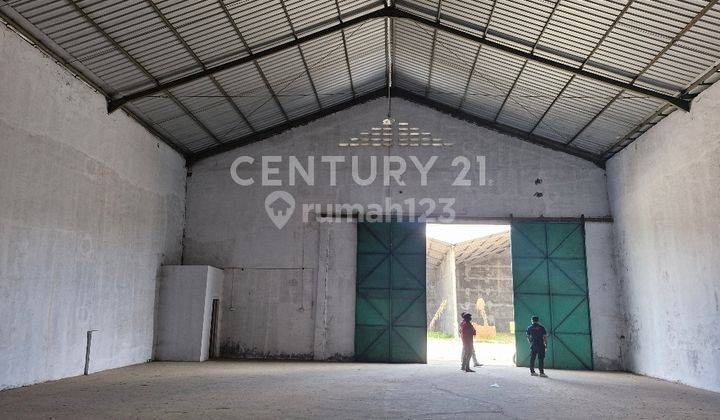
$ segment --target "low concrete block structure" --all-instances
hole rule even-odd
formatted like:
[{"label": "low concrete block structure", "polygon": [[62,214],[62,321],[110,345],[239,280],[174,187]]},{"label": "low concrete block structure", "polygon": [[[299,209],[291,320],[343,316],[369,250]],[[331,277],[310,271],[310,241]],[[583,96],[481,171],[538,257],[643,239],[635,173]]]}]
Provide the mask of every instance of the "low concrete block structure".
[{"label": "low concrete block structure", "polygon": [[219,302],[222,294],[223,270],[208,266],[175,266],[162,266],[160,277],[156,336],[155,359],[165,361],[204,361],[217,354],[217,348],[210,349],[211,333],[217,338],[218,327],[213,330],[213,300],[218,300],[216,313],[218,318],[215,325],[219,325]]}]

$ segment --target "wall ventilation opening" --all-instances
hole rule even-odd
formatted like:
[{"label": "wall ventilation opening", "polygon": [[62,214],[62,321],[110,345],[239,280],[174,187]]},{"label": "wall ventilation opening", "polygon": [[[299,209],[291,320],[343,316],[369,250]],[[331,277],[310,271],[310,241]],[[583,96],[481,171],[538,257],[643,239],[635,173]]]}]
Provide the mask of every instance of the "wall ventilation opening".
[{"label": "wall ventilation opening", "polygon": [[431,132],[422,130],[406,122],[400,122],[394,119],[386,118],[379,127],[373,127],[368,131],[360,132],[358,136],[339,142],[337,146],[344,147],[388,147],[392,146],[401,147],[445,147],[452,146],[453,143],[434,136]]}]

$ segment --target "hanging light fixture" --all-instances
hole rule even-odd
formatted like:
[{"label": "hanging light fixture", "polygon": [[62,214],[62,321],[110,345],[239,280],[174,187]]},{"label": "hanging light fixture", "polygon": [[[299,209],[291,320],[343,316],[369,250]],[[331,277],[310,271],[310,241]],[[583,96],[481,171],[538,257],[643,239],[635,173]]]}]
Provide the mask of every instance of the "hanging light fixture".
[{"label": "hanging light fixture", "polygon": [[392,68],[393,70],[392,61],[392,55],[391,51],[393,44],[393,35],[392,26],[390,22],[390,18],[385,18],[385,39],[386,61],[387,87],[388,91],[388,104],[387,117],[382,122],[384,126],[392,126],[394,120],[392,116]]}]

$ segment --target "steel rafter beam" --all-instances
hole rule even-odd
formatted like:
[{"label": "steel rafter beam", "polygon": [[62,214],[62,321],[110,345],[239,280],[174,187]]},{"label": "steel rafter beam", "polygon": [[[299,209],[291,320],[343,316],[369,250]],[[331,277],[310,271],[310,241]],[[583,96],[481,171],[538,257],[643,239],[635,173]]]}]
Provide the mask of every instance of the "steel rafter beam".
[{"label": "steel rafter beam", "polygon": [[[599,156],[575,147],[570,146],[502,124],[478,117],[453,107],[428,98],[424,96],[401,88],[391,87],[390,92],[392,97],[400,98],[426,106],[455,118],[518,138],[533,144],[569,154],[593,163],[599,167],[604,168],[604,162]],[[313,121],[371,100],[383,98],[389,93],[386,86],[333,106],[319,110],[307,116],[245,136],[190,156],[190,161],[194,162],[252,143],[260,141],[279,134],[289,129],[307,124]]]},{"label": "steel rafter beam", "polygon": [[[341,28],[340,32],[342,39],[345,58],[351,89],[353,97],[357,96],[356,95],[356,91],[353,79],[350,62],[346,39],[344,31]],[[335,5],[337,12],[339,22],[343,24],[343,19],[341,11],[338,0],[335,0]]]},{"label": "steel rafter beam", "polygon": [[[494,121],[497,121],[509,99],[511,98],[512,93],[521,77],[531,59],[526,59],[511,86],[499,109],[494,118]],[[536,49],[555,13],[560,2],[560,0],[556,0],[554,4],[551,12],[544,24],[541,31],[537,37],[535,41],[531,50],[530,54],[534,54]],[[514,101],[519,102],[518,99]]]},{"label": "steel rafter beam", "polygon": [[290,120],[285,123],[262,130],[256,132],[222,144],[201,152],[189,156],[189,161],[193,163],[211,156],[266,139],[293,128],[303,126],[316,120],[374,99],[383,98],[387,93],[387,89],[383,87],[373,91],[363,94],[344,102],[328,107],[320,109],[310,114],[300,118]]},{"label": "steel rafter beam", "polygon": [[[637,137],[633,138],[636,133],[647,126],[652,127],[657,123],[652,121],[661,116],[663,117],[667,116],[666,111],[670,110],[674,111],[670,104],[664,104],[650,116],[637,125],[628,133],[617,141],[601,155],[606,162],[611,157],[614,149],[617,148],[623,148],[626,141],[634,141]],[[638,137],[642,134],[641,132]]]},{"label": "steel rafter beam", "polygon": [[[293,48],[297,48],[301,44],[373,19],[384,18],[407,19],[476,43],[496,49],[524,59],[545,65],[560,70],[643,95],[656,98],[664,101],[684,110],[689,110],[690,101],[685,99],[665,94],[649,89],[634,85],[634,82],[627,83],[538,55],[533,51],[529,52],[475,35],[445,24],[441,21],[430,19],[401,10],[391,4],[380,9],[352,19],[346,20],[317,32],[296,38],[282,44],[257,52],[253,52],[248,49],[249,54],[245,57],[227,62],[218,66],[210,67],[196,73],[167,82],[154,87],[109,100],[108,109],[111,112],[131,101],[191,82],[198,79],[248,63],[257,62],[258,59]],[[717,1],[711,1],[712,5]]]},{"label": "steel rafter beam", "polygon": [[[154,81],[158,86],[160,85],[154,76],[124,48],[101,27],[82,7],[72,0],[66,0],[75,10],[79,14],[102,36],[118,51],[124,56],[147,77]],[[215,135],[187,109],[170,91],[165,91],[169,98],[182,110],[184,114],[190,118],[211,138],[217,143],[221,143]]]},{"label": "steel rafter beam", "polygon": [[[438,29],[434,29],[433,31],[431,51],[429,66],[428,78],[425,90],[425,95],[426,97],[430,94],[432,77],[434,66],[437,38]],[[439,23],[441,18],[442,0],[439,0],[436,11],[436,16],[435,21]]]},{"label": "steel rafter beam", "polygon": [[[608,148],[602,155],[604,160],[607,161],[624,148],[635,140],[641,135],[659,122],[658,118],[664,118],[674,111],[669,104],[665,104],[631,131]],[[720,64],[717,64],[691,84],[685,91],[690,92],[699,86],[705,85],[708,86],[712,84],[706,82],[707,79],[720,70]],[[692,94],[694,98],[698,94]]]},{"label": "steel rafter beam", "polygon": [[644,88],[620,81],[584,70],[540,56],[533,52],[528,52],[469,33],[424,17],[419,16],[394,8],[386,8],[385,13],[391,17],[410,20],[435,28],[452,35],[460,37],[528,60],[571,73],[576,74],[610,85],[662,100],[670,103],[684,110],[689,110],[690,102],[686,100],[652,90]]},{"label": "steel rafter beam", "polygon": [[452,106],[446,105],[423,96],[400,88],[392,87],[392,94],[393,96],[402,98],[431,108],[455,118],[462,120],[512,136],[537,145],[566,153],[591,162],[599,167],[604,168],[604,162],[600,156],[573,146],[568,146],[559,142],[490,120],[478,117],[456,108]]},{"label": "steel rafter beam", "polygon": [[436,49],[437,40],[437,36],[438,30],[434,28],[433,32],[431,46],[431,51],[429,64],[429,68],[427,82],[425,89],[424,96],[428,96],[430,92],[431,88],[431,84],[434,65]]},{"label": "steel rafter beam", "polygon": [[[617,25],[630,7],[633,4],[634,0],[630,0],[619,13],[607,29],[581,64],[579,68],[583,69],[587,64],[595,53],[597,51]],[[578,74],[573,74],[561,90],[541,116],[537,122],[529,132],[533,132],[538,128],[545,117],[575,79]]]},{"label": "steel rafter beam", "polygon": [[464,89],[463,94],[459,103],[457,107],[458,110],[462,108],[466,100],[469,90],[470,85],[477,66],[478,59],[483,45],[478,45],[478,47],[475,55],[473,61]]},{"label": "steel rafter beam", "polygon": [[[650,62],[637,73],[630,83],[632,85],[648,70],[690,29],[719,1],[717,0],[710,0],[706,6],[693,17],[665,46],[661,51],[656,54]],[[585,125],[565,144],[569,145],[581,136],[584,131],[621,97],[624,92],[631,89],[624,88],[613,97],[610,102]],[[605,155],[616,146],[614,143],[610,148],[604,151],[601,155]],[[682,108],[689,112],[689,100],[688,102],[688,108]]]},{"label": "steel rafter beam", "polygon": [[218,137],[204,124],[176,97],[171,93],[167,91],[168,98],[170,98],[177,107],[181,109],[184,113],[198,125],[202,131],[203,131],[218,144],[222,144]]},{"label": "steel rafter beam", "polygon": [[[673,111],[669,104],[665,104],[649,117],[639,124],[631,131],[608,148],[603,154],[603,158],[606,162],[626,146],[636,139],[650,128],[660,121],[652,121],[660,117],[665,118]],[[700,77],[695,80],[685,91],[691,92],[699,86],[705,85],[708,86],[712,84],[706,82],[707,79],[720,70],[720,64],[717,64]],[[698,94],[692,94],[694,98]],[[636,134],[641,131],[641,134]],[[646,126],[647,129],[643,130]],[[669,110],[671,112],[665,112]]]},{"label": "steel rafter beam", "polygon": [[[279,110],[280,110],[286,121],[289,121],[290,119],[283,107],[261,68],[258,61],[259,57],[253,54],[240,29],[227,8],[223,0],[218,0],[219,5],[230,24],[249,55],[240,60],[252,58],[242,63],[227,68],[233,68],[246,63],[252,63]],[[223,70],[213,70],[224,66],[223,65],[203,70],[210,75]],[[282,49],[283,51],[292,47]],[[231,63],[239,61],[239,60],[235,60]],[[187,77],[192,77],[196,75],[191,75]]]},{"label": "steel rafter beam", "polygon": [[[172,32],[174,36],[202,69],[206,69],[206,67],[202,61],[187,43],[183,37],[179,34],[174,26],[167,18],[157,5],[156,5],[150,0],[146,0],[147,4],[152,8],[158,17],[163,23],[166,28]],[[253,131],[255,131],[253,127],[243,113],[216,79],[213,75],[208,77],[228,103],[249,128]],[[209,129],[202,123],[188,110],[189,115],[199,124],[204,131],[211,133]],[[220,142],[214,134],[210,134],[215,141]],[[172,99],[177,103],[180,101],[174,96]],[[183,104],[183,108],[187,109]]]},{"label": "steel rafter beam", "polygon": [[109,100],[108,107],[110,113],[128,102],[161,92],[167,89],[186,84],[213,74],[241,66],[252,62],[259,68],[257,61],[273,54],[282,52],[292,48],[297,48],[300,44],[311,41],[350,27],[363,22],[378,18],[386,17],[388,8],[384,8],[338,24],[308,35],[299,37],[282,44],[274,46],[258,52],[252,52],[222,0],[218,0],[221,6],[231,23],[235,31],[240,37],[241,41],[248,52],[247,56],[218,65],[162,84],[162,85],[142,90],[119,98]]},{"label": "steel rafter beam", "polygon": [[[318,108],[322,108],[322,104],[320,100],[319,95],[316,88],[311,75],[310,70],[301,47],[298,45],[297,49],[298,49],[300,56],[312,90],[318,106]],[[293,39],[297,42],[298,38],[295,28],[288,11],[284,0],[280,0],[280,4],[292,33]]]},{"label": "steel rafter beam", "polygon": [[[474,75],[477,64],[478,59],[483,45],[479,43],[476,53],[474,57],[473,62],[463,93],[461,100],[457,107],[457,111],[461,109],[466,101],[473,75]],[[488,29],[492,20],[495,10],[497,4],[497,0],[494,0],[492,4],[490,12],[484,26],[483,33],[483,38],[486,38]]]}]

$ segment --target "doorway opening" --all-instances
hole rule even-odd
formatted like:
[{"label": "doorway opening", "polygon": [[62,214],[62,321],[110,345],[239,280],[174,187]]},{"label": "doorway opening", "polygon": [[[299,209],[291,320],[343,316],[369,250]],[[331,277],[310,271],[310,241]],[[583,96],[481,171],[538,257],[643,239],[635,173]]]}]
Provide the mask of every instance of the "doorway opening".
[{"label": "doorway opening", "polygon": [[209,358],[214,359],[218,357],[217,341],[218,329],[219,305],[219,299],[212,299],[211,320],[210,328],[209,345]]},{"label": "doorway opening", "polygon": [[428,363],[455,362],[459,364],[462,345],[458,333],[458,326],[463,312],[472,314],[472,321],[477,332],[474,345],[478,362],[485,365],[514,365],[515,349],[515,335],[510,224],[426,224],[426,265],[428,357]]}]

